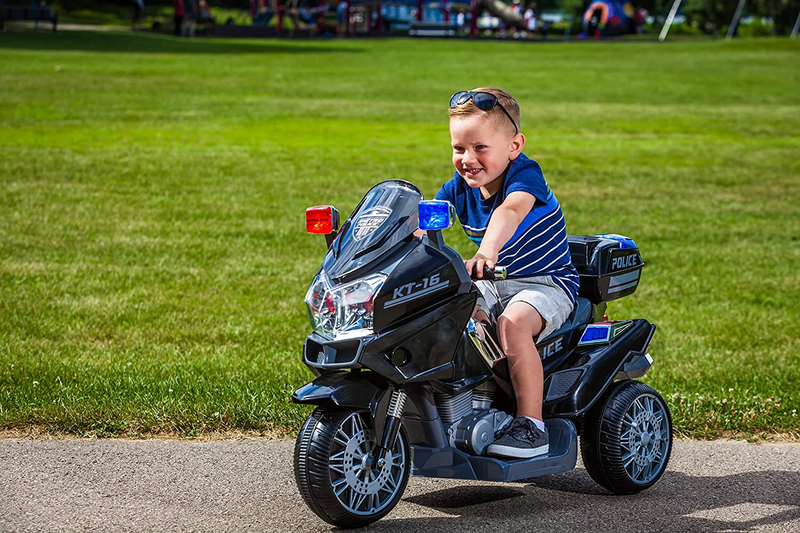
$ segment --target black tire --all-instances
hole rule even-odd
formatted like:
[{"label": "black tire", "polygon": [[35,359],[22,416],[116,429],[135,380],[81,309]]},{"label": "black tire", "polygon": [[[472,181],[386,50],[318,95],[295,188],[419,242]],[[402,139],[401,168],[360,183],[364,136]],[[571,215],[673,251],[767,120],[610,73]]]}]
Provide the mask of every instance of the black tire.
[{"label": "black tire", "polygon": [[669,409],[660,394],[652,388],[638,381],[624,380],[614,384],[592,410],[587,421],[586,430],[580,440],[582,457],[586,470],[597,483],[615,494],[631,494],[639,492],[655,484],[665,471],[670,457],[672,445],[672,423]]},{"label": "black tire", "polygon": [[[318,407],[306,420],[297,438],[294,456],[294,466],[295,478],[300,492],[305,502],[314,513],[330,524],[344,528],[356,528],[365,526],[380,519],[391,511],[399,501],[405,489],[411,468],[408,441],[405,429],[401,426],[394,448],[386,457],[386,466],[380,468],[376,459],[373,463],[378,472],[363,468],[363,459],[375,442],[375,433],[371,427],[372,421],[367,411],[340,410],[327,407]],[[363,451],[361,462],[358,461],[359,450]]]}]

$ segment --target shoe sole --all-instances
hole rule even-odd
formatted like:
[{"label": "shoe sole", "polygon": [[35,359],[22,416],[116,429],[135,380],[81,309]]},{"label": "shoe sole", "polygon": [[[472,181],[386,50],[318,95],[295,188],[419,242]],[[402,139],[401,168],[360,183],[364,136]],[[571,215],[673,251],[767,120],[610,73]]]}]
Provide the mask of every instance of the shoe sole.
[{"label": "shoe sole", "polygon": [[488,447],[487,454],[513,458],[532,458],[549,453],[549,444],[535,448],[527,449],[522,449],[509,446],[497,445],[493,444]]}]

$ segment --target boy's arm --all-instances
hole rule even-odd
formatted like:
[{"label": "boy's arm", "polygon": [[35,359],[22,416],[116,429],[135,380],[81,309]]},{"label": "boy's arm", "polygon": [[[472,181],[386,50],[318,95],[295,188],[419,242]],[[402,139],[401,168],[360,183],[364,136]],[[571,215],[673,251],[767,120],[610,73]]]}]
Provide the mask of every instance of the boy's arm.
[{"label": "boy's arm", "polygon": [[536,198],[528,192],[516,191],[509,194],[500,205],[492,214],[486,231],[478,251],[470,260],[465,261],[465,265],[470,274],[474,266],[478,278],[482,278],[483,267],[493,268],[496,264],[500,250],[513,236],[522,220],[529,214],[534,205]]}]

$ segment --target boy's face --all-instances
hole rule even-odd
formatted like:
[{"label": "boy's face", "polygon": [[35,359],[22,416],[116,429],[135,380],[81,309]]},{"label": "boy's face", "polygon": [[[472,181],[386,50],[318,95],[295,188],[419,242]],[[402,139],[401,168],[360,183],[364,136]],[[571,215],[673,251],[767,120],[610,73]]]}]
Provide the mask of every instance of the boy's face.
[{"label": "boy's face", "polygon": [[457,171],[472,188],[482,187],[491,195],[498,190],[501,184],[499,180],[503,175],[510,161],[516,159],[524,145],[524,138],[521,134],[511,135],[502,128],[497,128],[487,114],[477,114],[462,118],[454,118],[450,120],[451,143],[453,151],[453,163]]}]

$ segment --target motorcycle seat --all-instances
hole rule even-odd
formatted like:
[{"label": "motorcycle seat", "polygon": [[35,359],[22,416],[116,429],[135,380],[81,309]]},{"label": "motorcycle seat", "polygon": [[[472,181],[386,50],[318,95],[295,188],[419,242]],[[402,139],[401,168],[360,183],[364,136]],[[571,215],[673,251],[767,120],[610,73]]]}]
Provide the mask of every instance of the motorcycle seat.
[{"label": "motorcycle seat", "polygon": [[549,335],[544,339],[540,339],[536,344],[544,344],[548,341],[566,333],[573,329],[584,325],[590,321],[593,314],[591,302],[587,299],[582,297],[578,297],[575,308],[561,327]]}]

